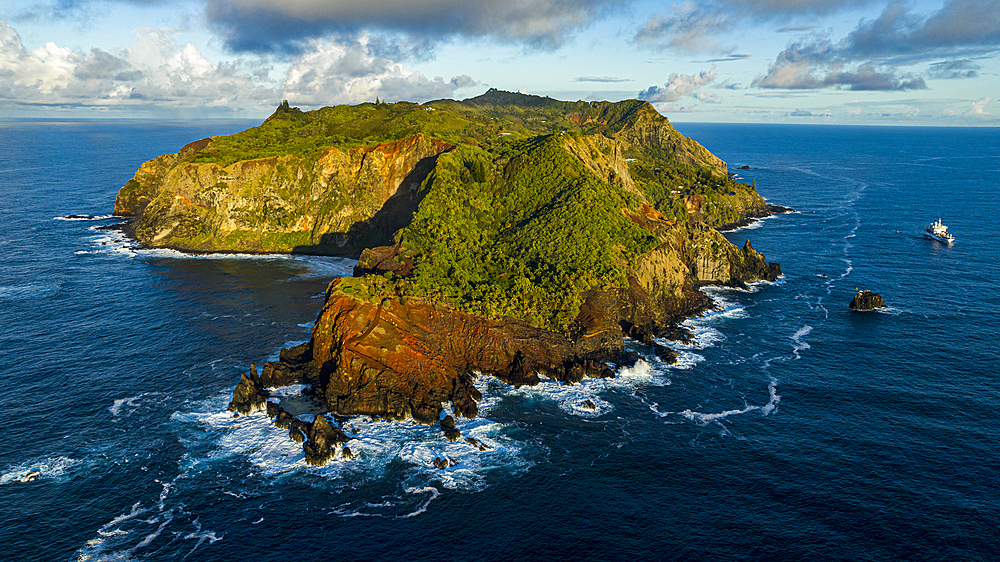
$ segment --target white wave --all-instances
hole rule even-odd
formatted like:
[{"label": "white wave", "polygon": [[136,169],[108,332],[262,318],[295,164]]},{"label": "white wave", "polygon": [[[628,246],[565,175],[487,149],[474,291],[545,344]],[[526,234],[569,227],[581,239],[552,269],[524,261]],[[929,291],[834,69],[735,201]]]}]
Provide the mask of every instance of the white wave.
[{"label": "white wave", "polygon": [[842,261],[846,263],[847,266],[845,272],[840,275],[841,279],[845,278],[850,275],[853,270],[853,264],[851,260],[846,258],[842,258]]},{"label": "white wave", "polygon": [[[420,486],[436,483],[448,489],[476,490],[485,487],[485,476],[493,470],[502,469],[510,475],[527,469],[532,463],[522,458],[523,444],[504,436],[507,425],[497,423],[482,416],[470,420],[462,418],[455,421],[464,438],[456,442],[449,441],[438,427],[420,424],[410,420],[397,421],[355,417],[337,425],[351,440],[345,444],[355,457],[344,461],[342,447],[338,447],[332,461],[321,467],[311,467],[306,464],[302,446],[289,439],[288,430],[275,427],[264,412],[233,418],[231,413],[224,410],[224,398],[219,398],[199,405],[192,412],[176,412],[171,418],[208,434],[203,437],[212,443],[212,450],[199,455],[194,463],[224,461],[240,456],[253,465],[259,474],[277,476],[296,471],[307,471],[325,478],[346,483],[384,476],[390,463],[401,461],[410,465],[407,480],[411,485]],[[438,457],[454,459],[458,464],[443,470],[434,467],[432,461]],[[295,388],[276,389],[279,401],[295,399]],[[468,436],[476,439],[488,448],[484,451],[465,441]],[[314,413],[295,416],[301,421],[311,422]]]},{"label": "white wave", "polygon": [[[330,509],[330,513],[346,518],[361,517],[374,517],[400,519],[412,518],[426,512],[431,502],[440,496],[439,490],[432,486],[424,486],[418,487],[414,486],[403,489],[404,496],[387,499],[377,502],[360,502],[360,504],[346,504]],[[413,499],[406,496],[416,496],[422,494],[430,494],[413,506]],[[409,509],[408,513],[398,514],[400,508]]]},{"label": "white wave", "polygon": [[743,290],[718,287],[705,287],[704,292],[714,301],[715,307],[700,316],[686,319],[680,324],[691,334],[691,339],[687,341],[679,341],[660,338],[653,338],[656,343],[672,349],[679,352],[678,360],[670,367],[677,369],[690,369],[705,358],[691,350],[703,350],[709,348],[726,339],[725,335],[715,327],[730,320],[750,317],[743,305],[725,297],[726,293],[733,290],[747,292]]},{"label": "white wave", "polygon": [[116,255],[134,256],[137,247],[134,241],[130,239],[120,230],[100,230],[96,227],[90,227],[89,230],[99,232],[99,234],[91,237],[89,241],[92,247],[90,250],[81,250],[74,252],[77,255],[99,254]]},{"label": "white wave", "polygon": [[690,370],[705,360],[705,356],[687,351],[681,351],[673,364],[669,365],[669,368],[680,370]]},{"label": "white wave", "polygon": [[534,385],[517,388],[492,376],[477,376],[476,385],[485,398],[479,409],[487,412],[508,397],[519,397],[531,401],[542,400],[553,401],[564,413],[585,418],[598,418],[614,411],[614,406],[600,395],[611,389],[628,389],[643,385],[666,386],[670,384],[666,369],[679,367],[648,358],[656,365],[652,365],[645,359],[639,359],[632,367],[621,367],[614,378],[584,378],[580,383],[566,384],[544,377],[540,377],[541,383]]},{"label": "white wave", "polygon": [[[233,419],[233,414],[225,409],[225,399],[201,404],[205,408],[190,412],[175,412],[170,419],[186,424],[193,424],[193,429],[207,433],[196,436],[211,441],[214,446],[209,452],[200,454],[188,462],[194,464],[226,460],[239,456],[244,457],[256,467],[259,472],[268,475],[275,475],[306,467],[302,446],[289,439],[288,431],[275,427],[263,411]],[[213,402],[216,407],[211,409]]]},{"label": "white wave", "polygon": [[195,519],[192,523],[196,528],[194,531],[182,537],[186,540],[198,540],[192,548],[184,557],[185,559],[192,554],[206,541],[208,541],[210,545],[223,539],[225,535],[221,537],[217,536],[214,531],[203,531],[201,524],[199,519]]},{"label": "white wave", "polygon": [[121,218],[114,215],[98,215],[94,216],[86,215],[70,215],[53,217],[53,220],[72,221],[92,221],[109,219],[114,218]]},{"label": "white wave", "polygon": [[886,306],[881,308],[875,309],[875,313],[883,314],[891,316],[897,316],[903,313],[904,311],[900,309],[895,308]]},{"label": "white wave", "polygon": [[[769,399],[767,403],[763,405],[752,405],[745,403],[743,408],[727,410],[715,413],[708,413],[698,412],[688,409],[676,413],[676,414],[702,425],[707,425],[713,422],[724,420],[730,416],[746,414],[750,412],[759,411],[762,415],[766,416],[770,414],[776,409],[781,397],[777,394],[776,387],[776,381],[772,379],[769,384]],[[664,417],[671,413],[663,413],[660,417]]]},{"label": "white wave", "polygon": [[135,251],[140,257],[155,258],[166,258],[182,260],[252,260],[261,261],[290,260],[295,258],[287,254],[273,253],[263,253],[259,254],[249,253],[229,253],[225,252],[211,253],[191,253],[169,248],[143,248]]},{"label": "white wave", "polygon": [[813,330],[813,327],[808,325],[804,325],[795,332],[790,338],[793,343],[793,353],[796,359],[801,359],[800,352],[812,348],[807,342],[801,340]]},{"label": "white wave", "polygon": [[356,260],[338,257],[274,253],[259,254],[251,253],[226,252],[206,253],[190,253],[178,250],[165,248],[143,248],[131,247],[132,254],[140,258],[161,259],[192,260],[244,260],[262,262],[278,262],[293,263],[304,266],[305,270],[297,275],[302,278],[325,278],[344,277],[353,275],[353,270]]},{"label": "white wave", "polygon": [[[502,468],[505,474],[517,474],[525,471],[533,464],[522,457],[523,444],[506,438],[502,434],[505,425],[478,417],[474,419],[456,419],[456,428],[462,433],[462,437],[454,442],[449,441],[438,428],[425,426],[430,431],[421,433],[420,438],[399,442],[397,457],[410,465],[405,483],[412,488],[437,483],[444,488],[469,491],[480,491],[486,487],[486,475],[492,470]],[[488,448],[483,452],[477,444],[466,442],[466,438],[473,438]],[[439,459],[448,463],[446,468],[437,468],[433,463]]]},{"label": "white wave", "polygon": [[[141,555],[140,551],[149,546],[162,536],[168,545],[157,547],[156,552],[161,554],[166,546],[175,545],[175,554],[187,551],[185,558],[207,541],[211,544],[223,539],[213,531],[204,531],[198,519],[185,510],[183,504],[171,505],[171,494],[178,482],[188,477],[186,472],[176,476],[170,481],[153,480],[161,485],[161,491],[156,503],[146,506],[140,501],[133,503],[129,511],[115,517],[96,530],[98,536],[88,541],[76,553],[77,562],[132,560]],[[194,531],[172,530],[166,534],[162,533],[170,526],[193,525]],[[188,552],[186,541],[197,541]]]},{"label": "white wave", "polygon": [[741,409],[729,410],[717,413],[703,413],[695,412],[689,409],[679,412],[679,415],[703,425],[705,425],[713,421],[724,419],[732,415],[737,415],[760,409],[760,407],[748,405]]},{"label": "white wave", "polygon": [[408,488],[404,491],[409,494],[430,493],[430,496],[414,511],[399,518],[409,518],[426,512],[427,508],[431,501],[437,498],[440,494],[437,489],[429,486],[421,488]]},{"label": "white wave", "polygon": [[112,404],[108,409],[113,417],[118,417],[124,407],[131,408],[135,408],[143,397],[159,395],[162,393],[156,392],[145,392],[134,396],[126,398],[114,400]]},{"label": "white wave", "polygon": [[768,403],[761,407],[761,412],[766,416],[773,412],[776,408],[781,397],[777,394],[776,387],[776,381],[772,379],[769,384],[769,399]]},{"label": "white wave", "polygon": [[21,285],[12,285],[0,286],[0,302],[50,297],[55,295],[61,288],[61,283],[43,282],[31,282]]},{"label": "white wave", "polygon": [[40,480],[63,477],[80,464],[79,460],[61,456],[50,456],[28,461],[6,469],[0,474],[0,485],[15,483],[22,483],[22,479],[30,473],[38,472]]},{"label": "white wave", "polygon": [[733,232],[737,232],[745,230],[754,230],[758,229],[764,225],[764,221],[763,219],[772,217],[760,217],[752,220],[749,224],[742,226],[729,230],[721,231],[726,233]]}]

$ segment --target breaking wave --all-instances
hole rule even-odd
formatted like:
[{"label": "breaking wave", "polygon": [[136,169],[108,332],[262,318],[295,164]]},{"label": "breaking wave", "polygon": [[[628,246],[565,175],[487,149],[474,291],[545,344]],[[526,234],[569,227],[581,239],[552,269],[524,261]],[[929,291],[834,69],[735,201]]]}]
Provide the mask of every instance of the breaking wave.
[{"label": "breaking wave", "polygon": [[50,456],[28,461],[15,466],[9,467],[0,474],[0,485],[27,483],[26,479],[30,473],[39,473],[37,480],[58,479],[66,477],[81,464],[79,460],[63,456]]}]

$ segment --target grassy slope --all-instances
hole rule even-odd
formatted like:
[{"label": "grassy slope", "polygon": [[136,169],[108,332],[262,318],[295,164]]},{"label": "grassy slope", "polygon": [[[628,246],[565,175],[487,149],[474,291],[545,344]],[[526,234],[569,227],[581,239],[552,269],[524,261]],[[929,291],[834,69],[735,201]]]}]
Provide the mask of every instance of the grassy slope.
[{"label": "grassy slope", "polygon": [[418,259],[414,275],[399,285],[404,294],[414,294],[442,299],[468,311],[492,317],[515,316],[540,326],[563,331],[579,310],[581,292],[595,286],[625,286],[624,263],[657,246],[659,241],[627,218],[622,209],[639,207],[638,198],[600,180],[563,149],[556,134],[515,142],[500,160],[483,149],[465,146],[441,157],[437,168],[424,184],[426,195],[412,223],[396,235],[399,242]]},{"label": "grassy slope", "polygon": [[[370,281],[364,290],[430,297],[488,317],[512,316],[562,332],[579,310],[581,293],[592,287],[625,286],[624,267],[633,258],[656,247],[659,241],[627,218],[622,210],[638,208],[640,198],[601,180],[562,147],[559,135],[600,134],[610,138],[653,109],[637,100],[615,103],[562,102],[545,98],[493,91],[464,102],[441,100],[421,105],[406,103],[329,107],[305,113],[284,104],[262,125],[234,135],[215,137],[182,154],[181,162],[214,163],[223,166],[243,160],[290,155],[305,163],[316,160],[325,148],[355,149],[404,138],[422,132],[459,146],[441,158],[420,189],[423,198],[411,224],[395,236],[418,263],[411,278]],[[653,146],[634,146],[629,152],[629,170],[641,194],[668,218],[687,219],[687,197],[701,194],[709,225],[731,222],[740,209],[725,202],[732,192],[750,196],[752,187],[734,182],[714,169],[679,162],[672,151]]]}]

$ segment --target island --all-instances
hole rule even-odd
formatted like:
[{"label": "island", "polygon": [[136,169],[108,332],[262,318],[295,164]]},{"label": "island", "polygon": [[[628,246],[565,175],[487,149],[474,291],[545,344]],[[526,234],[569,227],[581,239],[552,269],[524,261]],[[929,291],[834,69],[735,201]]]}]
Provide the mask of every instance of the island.
[{"label": "island", "polygon": [[[678,131],[646,101],[568,102],[492,89],[472,99],[345,105],[304,112],[283,102],[263,124],[237,134],[203,139],[146,163],[119,191],[114,213],[132,218],[125,230],[143,245],[195,252],[281,252],[357,257],[354,276],[332,280],[308,342],[282,351],[278,360],[242,375],[229,406],[236,416],[263,410],[303,446],[308,464],[350,459],[349,437],[339,429],[344,416],[363,415],[438,424],[449,439],[461,439],[452,416],[476,417],[481,397],[473,378],[486,373],[516,386],[538,384],[542,377],[573,385],[587,377],[614,377],[617,365],[631,365],[638,357],[625,349],[625,337],[638,341],[667,362],[675,355],[660,339],[684,337],[679,322],[713,305],[698,287],[709,284],[742,287],[756,280],[775,280],[782,271],[747,243],[740,249],[718,231],[784,209],[769,206],[753,187],[729,176],[726,163]],[[302,383],[327,412],[307,422],[283,410],[270,396],[270,388]]]}]

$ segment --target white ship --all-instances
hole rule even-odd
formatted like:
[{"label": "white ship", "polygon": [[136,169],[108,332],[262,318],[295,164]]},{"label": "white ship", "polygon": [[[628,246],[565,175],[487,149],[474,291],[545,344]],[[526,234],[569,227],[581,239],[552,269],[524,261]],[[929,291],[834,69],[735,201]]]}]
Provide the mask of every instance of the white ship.
[{"label": "white ship", "polygon": [[933,223],[927,226],[924,233],[929,237],[947,244],[953,244],[955,241],[955,237],[947,231],[947,226],[942,223],[940,218]]}]

